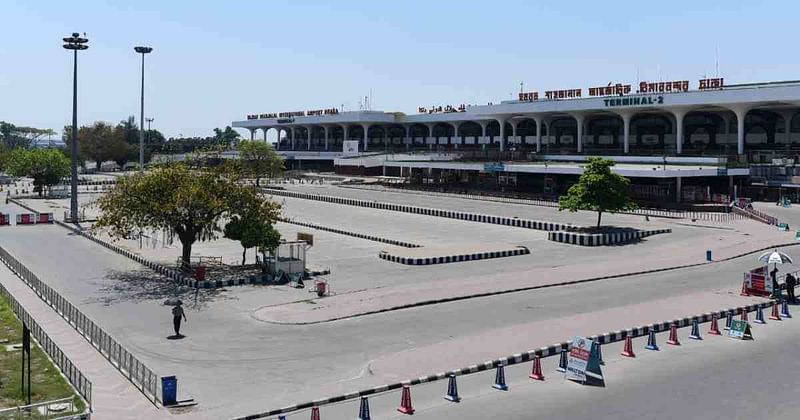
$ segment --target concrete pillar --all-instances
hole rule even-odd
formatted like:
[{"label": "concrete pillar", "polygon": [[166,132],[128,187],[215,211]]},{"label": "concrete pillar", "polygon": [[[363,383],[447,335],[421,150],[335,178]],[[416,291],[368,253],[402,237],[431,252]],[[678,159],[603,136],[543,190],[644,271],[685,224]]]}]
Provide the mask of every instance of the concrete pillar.
[{"label": "concrete pillar", "polygon": [[791,122],[792,118],[796,111],[794,110],[782,110],[778,112],[784,120],[784,131],[785,141],[788,145],[791,140],[790,133],[791,135]]},{"label": "concrete pillar", "polygon": [[576,142],[577,146],[577,152],[582,154],[583,148],[582,141],[583,131],[583,127],[585,119],[585,114],[579,113],[573,113],[572,116],[576,120],[577,130],[577,138]]},{"label": "concrete pillar", "polygon": [[249,129],[251,135],[251,139],[249,140],[254,141],[254,137],[255,129]]},{"label": "concrete pillar", "polygon": [[457,149],[461,141],[461,137],[458,134],[459,123],[449,123],[453,126],[454,130],[454,135],[452,139],[451,138],[451,143],[455,145],[453,146]]},{"label": "concrete pillar", "polygon": [[532,116],[536,124],[536,138],[535,136],[536,151],[537,153],[541,152],[541,138],[543,118],[542,118],[538,116]]},{"label": "concrete pillar", "polygon": [[500,127],[500,150],[501,152],[505,150],[505,125],[506,119],[499,118],[495,120],[499,123]]},{"label": "concrete pillar", "polygon": [[743,106],[728,107],[733,111],[736,116],[737,120],[737,152],[739,155],[744,154],[745,138],[745,129],[744,125],[746,116],[748,111],[753,107],[741,105]]},{"label": "concrete pillar", "polygon": [[296,146],[295,128],[293,127],[289,127],[291,135],[291,150],[295,150]]},{"label": "concrete pillar", "polygon": [[308,142],[307,149],[310,150],[311,150],[312,136],[313,127],[309,126],[307,128],[306,126],[307,132],[307,138]]},{"label": "concrete pillar", "polygon": [[[680,203],[681,202],[682,182],[682,178],[680,177],[676,177],[676,202]],[[682,121],[682,116],[681,119]]]},{"label": "concrete pillar", "polygon": [[275,149],[278,150],[280,150],[280,145],[281,129],[278,127],[274,127],[277,133]]},{"label": "concrete pillar", "polygon": [[630,136],[630,124],[632,119],[633,113],[622,112],[617,114],[623,119],[623,150],[624,154],[629,154]]},{"label": "concrete pillar", "polygon": [[683,123],[685,115],[691,110],[683,108],[676,109],[672,109],[670,110],[675,119],[676,135],[676,154],[681,154],[683,145]]},{"label": "concrete pillar", "polygon": [[323,125],[321,129],[325,130],[325,150],[326,152],[331,149],[330,148],[328,144],[328,140],[330,137],[330,130],[329,130],[327,125]]},{"label": "concrete pillar", "polygon": [[368,130],[369,132],[370,125],[368,124],[362,124],[362,127],[364,131],[363,140],[363,151],[367,151],[368,149],[369,135]]}]

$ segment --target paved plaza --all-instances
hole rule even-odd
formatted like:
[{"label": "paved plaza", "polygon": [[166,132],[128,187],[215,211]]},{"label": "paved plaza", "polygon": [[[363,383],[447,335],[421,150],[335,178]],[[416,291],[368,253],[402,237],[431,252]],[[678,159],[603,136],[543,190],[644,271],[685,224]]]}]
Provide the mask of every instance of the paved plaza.
[{"label": "paved plaza", "polygon": [[[578,334],[590,335],[761,301],[757,298],[738,296],[742,272],[757,266],[754,254],[719,261],[771,246],[794,243],[793,235],[752,221],[712,222],[606,214],[604,222],[620,226],[671,228],[672,232],[623,246],[586,247],[550,242],[542,231],[281,197],[274,198],[283,204],[283,217],[418,244],[424,247],[460,247],[486,243],[528,247],[529,255],[419,267],[396,264],[377,257],[391,245],[286,223],[276,225],[284,237],[293,239],[298,232],[314,233],[315,245],[309,252],[309,265],[330,268],[333,296],[318,299],[307,290],[278,286],[235,286],[213,290],[196,290],[178,285],[137,263],[55,225],[13,226],[0,228],[0,242],[13,255],[73,303],[159,375],[178,375],[180,397],[194,397],[200,404],[184,415],[188,418],[231,418],[448,370],[567,340]],[[289,188],[307,192],[584,225],[594,223],[594,213],[560,213],[553,208],[305,185]],[[474,403],[466,401],[453,412],[441,398],[444,382],[414,388],[415,402],[423,418],[493,417],[492,411],[469,410]],[[620,351],[609,345],[608,390],[586,390],[588,403],[648,382],[647,374],[630,380],[633,367],[644,371],[653,367],[637,360],[628,366],[610,355]],[[525,418],[526,398],[491,395],[489,374],[465,376],[460,384],[464,396],[491,404],[509,399],[517,418]],[[726,361],[748,356],[749,349],[709,342],[708,346],[687,345],[674,352],[680,360],[689,360],[677,373],[701,369],[701,355],[714,353]],[[549,380],[539,389],[521,379],[528,366],[510,368],[511,386],[534,399],[544,390],[553,401],[543,408],[556,411],[559,395],[575,392],[571,385]],[[180,252],[178,244],[147,243],[140,249],[137,240],[117,243],[154,261],[172,265]],[[221,256],[226,263],[239,264],[242,249],[232,241],[220,240],[195,244],[194,255]],[[176,296],[186,302],[188,321],[184,326],[185,340],[170,340],[171,316],[163,301]],[[399,393],[374,398],[375,417],[392,417]],[[355,402],[324,408],[325,418],[352,418],[355,414]],[[23,202],[41,211],[63,209],[66,201],[30,199]],[[2,213],[28,212],[13,203],[0,206]],[[717,262],[705,264],[705,250],[711,249]],[[81,203],[92,201],[93,194],[80,194]],[[668,363],[665,352],[650,357]],[[656,363],[654,375],[669,369]],[[646,274],[627,275],[653,269],[665,270]],[[544,361],[549,374],[555,360]],[[396,306],[408,308],[373,314]],[[587,282],[557,286],[577,279]],[[307,411],[289,418],[307,418]],[[458,298],[442,304],[431,301]]]}]

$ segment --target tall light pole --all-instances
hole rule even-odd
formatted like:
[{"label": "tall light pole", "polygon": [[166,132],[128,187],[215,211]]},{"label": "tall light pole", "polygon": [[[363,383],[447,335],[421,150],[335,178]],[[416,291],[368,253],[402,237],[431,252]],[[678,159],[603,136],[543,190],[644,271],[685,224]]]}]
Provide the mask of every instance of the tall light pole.
[{"label": "tall light pole", "polygon": [[136,53],[140,53],[142,57],[141,72],[141,92],[139,138],[139,160],[140,172],[144,172],[144,63],[145,55],[152,52],[153,48],[144,46],[136,46],[134,49]]},{"label": "tall light pole", "polygon": [[89,39],[80,37],[80,33],[72,33],[70,37],[63,38],[64,43],[63,47],[69,50],[73,50],[74,55],[73,70],[73,103],[72,126],[71,142],[70,146],[71,154],[71,188],[70,211],[70,218],[72,222],[78,222],[78,198],[77,183],[78,179],[77,172],[77,164],[78,154],[77,143],[78,139],[77,118],[77,51],[88,49],[87,43]]}]

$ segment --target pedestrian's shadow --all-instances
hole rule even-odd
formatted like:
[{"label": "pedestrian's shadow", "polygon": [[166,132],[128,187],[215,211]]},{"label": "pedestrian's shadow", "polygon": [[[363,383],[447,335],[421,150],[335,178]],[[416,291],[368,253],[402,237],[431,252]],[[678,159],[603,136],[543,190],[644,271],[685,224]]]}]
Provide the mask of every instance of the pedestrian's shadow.
[{"label": "pedestrian's shadow", "polygon": [[176,334],[178,335],[173,335],[167,336],[167,339],[170,340],[179,340],[185,338],[186,336],[182,334]]}]

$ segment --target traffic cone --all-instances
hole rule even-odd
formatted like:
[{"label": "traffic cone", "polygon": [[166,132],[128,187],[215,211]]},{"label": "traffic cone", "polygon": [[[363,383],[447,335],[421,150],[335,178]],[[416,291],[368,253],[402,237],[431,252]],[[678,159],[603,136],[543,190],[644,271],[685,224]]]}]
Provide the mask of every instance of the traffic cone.
[{"label": "traffic cone", "polygon": [[558,366],[556,370],[559,372],[566,372],[567,364],[567,350],[562,348],[561,352]]},{"label": "traffic cone", "polygon": [[771,315],[770,315],[769,319],[772,320],[776,320],[780,322],[781,318],[778,311],[778,304],[777,302],[773,302]]},{"label": "traffic cone", "polygon": [[360,404],[358,420],[371,420],[369,406],[368,399],[366,396],[362,396],[360,402]]},{"label": "traffic cone", "polygon": [[449,374],[447,394],[443,398],[447,400],[453,402],[460,402],[460,398],[457,387],[456,374]]},{"label": "traffic cone", "polygon": [[740,293],[740,296],[750,296],[750,295],[747,289],[747,281],[745,280],[743,280],[742,287],[742,289]]},{"label": "traffic cone", "polygon": [[529,378],[542,381],[545,379],[541,368],[540,356],[536,355],[538,356],[535,356],[533,362],[532,371],[530,375],[529,374]]},{"label": "traffic cone", "polygon": [[700,320],[699,322],[696,318],[692,320],[692,331],[689,335],[689,337],[693,340],[701,340],[704,338],[700,336]]},{"label": "traffic cone", "polygon": [[622,355],[626,357],[635,357],[632,346],[632,337],[628,334],[625,339],[624,348],[621,354]]},{"label": "traffic cone", "polygon": [[710,329],[708,333],[711,335],[721,335],[721,334],[718,328],[718,316],[715,314],[712,315],[711,325]]},{"label": "traffic cone", "polygon": [[416,411],[413,408],[411,400],[410,388],[408,385],[404,385],[402,389],[400,406],[396,409],[401,413],[411,415]]},{"label": "traffic cone", "polygon": [[741,315],[740,320],[743,321],[748,321],[748,312],[746,308],[742,308],[741,311]]},{"label": "traffic cone", "polygon": [[492,387],[499,390],[505,391],[509,390],[505,380],[504,367],[505,365],[501,364],[497,366],[496,372],[496,376],[495,381]]},{"label": "traffic cone", "polygon": [[598,341],[597,343],[594,343],[592,352],[593,351],[594,351],[597,358],[600,365],[604,365],[605,364],[603,360],[602,354],[601,345]]},{"label": "traffic cone", "polygon": [[791,318],[791,314],[789,312],[788,301],[784,300],[781,303],[781,309],[780,314],[782,318]]},{"label": "traffic cone", "polygon": [[756,316],[754,322],[755,323],[761,324],[765,324],[766,323],[764,319],[763,310],[761,306],[759,305],[756,310]]},{"label": "traffic cone", "polygon": [[311,420],[320,420],[320,411],[319,407],[312,407],[311,416]]},{"label": "traffic cone", "polygon": [[732,324],[733,318],[733,313],[732,311],[728,311],[726,315],[726,319],[725,330],[730,330]]},{"label": "traffic cone", "polygon": [[659,349],[657,345],[656,338],[656,334],[655,330],[651,328],[648,335],[648,340],[645,349],[650,350],[658,351]]},{"label": "traffic cone", "polygon": [[667,344],[672,345],[680,345],[677,334],[677,325],[673,323],[670,327],[670,334],[668,339]]}]

